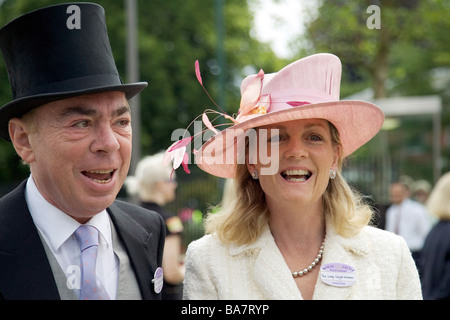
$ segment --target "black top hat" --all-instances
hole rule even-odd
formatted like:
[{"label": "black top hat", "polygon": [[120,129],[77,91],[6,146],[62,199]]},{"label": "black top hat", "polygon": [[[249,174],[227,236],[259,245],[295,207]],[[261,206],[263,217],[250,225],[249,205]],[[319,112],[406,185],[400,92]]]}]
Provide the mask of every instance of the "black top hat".
[{"label": "black top hat", "polygon": [[112,53],[107,32],[104,9],[100,5],[89,3],[68,3],[44,8],[26,14],[12,21],[0,29],[0,47],[6,64],[12,91],[13,101],[0,108],[0,136],[9,141],[8,121],[14,117],[19,117],[36,107],[54,101],[84,94],[111,91],[123,91],[128,99],[137,94],[147,86],[146,82],[123,84],[119,75]]}]

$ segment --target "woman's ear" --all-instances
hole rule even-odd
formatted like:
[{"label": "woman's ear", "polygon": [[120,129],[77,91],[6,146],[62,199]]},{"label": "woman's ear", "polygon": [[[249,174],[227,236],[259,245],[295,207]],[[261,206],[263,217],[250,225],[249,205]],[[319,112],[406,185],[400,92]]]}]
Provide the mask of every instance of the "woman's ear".
[{"label": "woman's ear", "polygon": [[338,165],[342,150],[342,149],[341,145],[335,145],[334,147],[333,145],[334,154],[332,166],[332,169],[336,171],[337,173],[338,169]]},{"label": "woman's ear", "polygon": [[247,165],[246,163],[247,169],[250,174],[251,176],[256,169],[257,171],[255,164],[251,164],[247,163]]},{"label": "woman's ear", "polygon": [[22,159],[25,162],[29,164],[34,162],[35,158],[32,146],[30,142],[30,138],[29,129],[26,125],[20,118],[14,118],[9,121],[9,132],[12,143],[17,153]]}]

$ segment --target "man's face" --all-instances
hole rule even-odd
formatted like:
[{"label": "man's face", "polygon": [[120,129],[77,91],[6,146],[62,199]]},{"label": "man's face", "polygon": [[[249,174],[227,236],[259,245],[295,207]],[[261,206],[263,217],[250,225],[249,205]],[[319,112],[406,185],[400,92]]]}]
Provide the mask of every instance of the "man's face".
[{"label": "man's face", "polygon": [[399,183],[395,183],[391,185],[390,190],[390,195],[391,201],[393,204],[400,205],[409,195],[408,191],[405,186]]},{"label": "man's face", "polygon": [[24,157],[19,153],[25,161],[29,162],[32,175],[39,190],[46,200],[78,221],[85,222],[93,216],[111,205],[120,190],[129,170],[131,156],[132,136],[130,108],[124,94],[120,92],[108,92],[80,96],[49,103],[36,109],[31,118],[33,129],[30,129],[30,120],[23,122],[26,129],[29,143],[29,153]]}]

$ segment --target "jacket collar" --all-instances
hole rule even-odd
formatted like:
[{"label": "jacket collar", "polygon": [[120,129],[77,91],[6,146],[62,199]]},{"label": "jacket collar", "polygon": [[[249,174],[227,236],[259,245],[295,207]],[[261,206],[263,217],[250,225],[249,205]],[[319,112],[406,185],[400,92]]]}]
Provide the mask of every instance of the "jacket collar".
[{"label": "jacket collar", "polygon": [[153,275],[158,266],[157,261],[152,259],[154,255],[151,250],[153,247],[151,242],[155,241],[153,234],[150,234],[127,214],[123,212],[116,202],[107,209],[113,222],[116,227],[116,231],[123,242],[134,270],[142,295],[144,299],[150,299],[156,295],[151,291]]},{"label": "jacket collar", "polygon": [[[239,246],[234,245],[230,245],[229,250],[230,255],[234,256],[243,254],[248,255],[252,255],[256,258],[253,272],[255,281],[264,295],[268,299],[302,299],[300,292],[284,259],[275,242],[268,225],[263,230],[261,234],[256,241],[251,244]],[[358,274],[359,258],[368,256],[371,251],[370,243],[361,231],[353,237],[347,238],[339,235],[336,231],[330,218],[326,218],[326,235],[323,255],[321,265],[332,263],[341,263],[349,265],[355,268]],[[314,299],[345,299],[354,291],[358,283],[348,287],[335,287],[322,282],[319,275],[315,288]]]}]

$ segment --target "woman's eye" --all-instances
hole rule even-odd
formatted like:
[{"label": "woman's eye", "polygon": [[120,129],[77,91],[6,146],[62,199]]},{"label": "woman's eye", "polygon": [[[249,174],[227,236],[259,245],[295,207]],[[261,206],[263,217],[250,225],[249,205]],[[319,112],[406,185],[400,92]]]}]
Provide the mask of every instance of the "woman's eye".
[{"label": "woman's eye", "polygon": [[278,143],[282,141],[283,139],[283,137],[279,135],[275,135],[270,137],[269,136],[268,142],[271,143]]},{"label": "woman's eye", "polygon": [[309,140],[314,141],[318,141],[316,142],[323,141],[323,139],[320,135],[316,134],[312,134],[309,136]]}]

